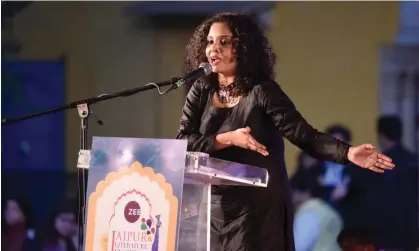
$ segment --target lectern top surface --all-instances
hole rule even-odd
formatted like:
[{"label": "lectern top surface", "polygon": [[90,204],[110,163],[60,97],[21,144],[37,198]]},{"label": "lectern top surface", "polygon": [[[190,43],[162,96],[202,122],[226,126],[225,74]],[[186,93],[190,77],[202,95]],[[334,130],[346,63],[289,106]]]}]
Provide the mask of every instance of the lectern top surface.
[{"label": "lectern top surface", "polygon": [[185,171],[186,182],[191,183],[195,182],[202,183],[209,183],[217,185],[234,185],[257,186],[266,187],[269,176],[267,170],[262,168],[228,161],[209,157],[208,154],[197,152],[187,152]]}]

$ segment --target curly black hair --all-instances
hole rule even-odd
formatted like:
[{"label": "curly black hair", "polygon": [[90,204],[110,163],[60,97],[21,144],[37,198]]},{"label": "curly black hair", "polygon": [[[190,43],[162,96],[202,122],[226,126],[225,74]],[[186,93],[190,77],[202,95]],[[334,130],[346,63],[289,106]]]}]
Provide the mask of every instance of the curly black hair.
[{"label": "curly black hair", "polygon": [[[254,22],[250,16],[244,14],[232,13],[219,13],[207,19],[200,25],[196,29],[189,43],[186,48],[186,56],[184,68],[185,72],[187,73],[198,68],[201,62],[208,62],[205,54],[205,50],[208,42],[207,37],[212,24],[217,23],[225,23],[232,33],[235,42],[233,45],[236,53],[235,58],[237,65],[235,82],[240,91],[246,92],[251,89],[254,85],[259,84],[254,80],[274,80],[275,76],[273,68],[276,62],[276,56],[269,44],[268,40],[264,34],[263,30]],[[209,79],[214,81],[209,81],[210,87],[217,88],[218,86],[216,78],[216,74],[211,74]]]}]

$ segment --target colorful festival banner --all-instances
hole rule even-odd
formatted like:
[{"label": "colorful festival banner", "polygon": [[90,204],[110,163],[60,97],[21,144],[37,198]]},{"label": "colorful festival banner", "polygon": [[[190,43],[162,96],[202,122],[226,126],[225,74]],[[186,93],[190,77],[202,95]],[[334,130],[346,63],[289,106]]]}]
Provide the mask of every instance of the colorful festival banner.
[{"label": "colorful festival banner", "polygon": [[90,165],[87,198],[87,221],[85,243],[85,251],[175,251],[178,232],[180,203],[182,194],[187,141],[179,140],[151,139],[117,138],[93,137],[92,156]]}]

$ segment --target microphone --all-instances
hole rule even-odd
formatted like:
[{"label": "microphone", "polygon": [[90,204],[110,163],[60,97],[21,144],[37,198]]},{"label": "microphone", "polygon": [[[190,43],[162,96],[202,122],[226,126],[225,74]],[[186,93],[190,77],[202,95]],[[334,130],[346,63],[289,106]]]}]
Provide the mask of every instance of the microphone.
[{"label": "microphone", "polygon": [[194,82],[201,77],[210,75],[212,72],[212,68],[210,64],[205,62],[199,65],[199,68],[187,74],[182,78],[176,82],[177,88],[178,88],[187,83]]}]

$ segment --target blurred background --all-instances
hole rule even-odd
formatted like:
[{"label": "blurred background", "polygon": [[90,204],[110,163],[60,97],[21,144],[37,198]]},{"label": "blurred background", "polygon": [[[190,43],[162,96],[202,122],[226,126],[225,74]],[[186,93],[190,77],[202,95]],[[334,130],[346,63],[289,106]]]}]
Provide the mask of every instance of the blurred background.
[{"label": "blurred background", "polygon": [[[286,159],[289,177],[295,177],[315,166],[315,177],[324,189],[320,196],[339,214],[343,221],[342,236],[367,240],[377,247],[389,250],[415,250],[418,246],[418,180],[417,169],[419,106],[419,2],[145,2],[22,2],[2,1],[1,50],[1,118],[10,118],[50,108],[81,99],[141,86],[182,76],[185,47],[194,29],[206,17],[220,11],[246,12],[253,16],[265,30],[279,59],[276,66],[277,80],[309,122],[317,128],[339,137],[353,144],[372,143],[395,159],[398,171],[380,176],[352,168],[338,173],[339,179],[335,183],[327,171],[330,163],[324,163],[311,159],[287,142]],[[2,191],[2,234],[12,240],[2,250],[22,250],[21,232],[30,229],[42,236],[44,250],[53,250],[58,237],[76,235],[72,227],[75,222],[77,175],[76,165],[79,146],[80,119],[75,109],[49,115],[2,127],[1,185]],[[161,96],[153,90],[130,97],[110,100],[93,106],[93,113],[104,122],[103,126],[98,125],[92,116],[89,121],[89,140],[94,136],[150,138],[175,138],[187,88],[183,88]],[[11,226],[27,219],[17,230]]]}]

